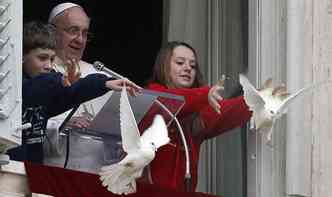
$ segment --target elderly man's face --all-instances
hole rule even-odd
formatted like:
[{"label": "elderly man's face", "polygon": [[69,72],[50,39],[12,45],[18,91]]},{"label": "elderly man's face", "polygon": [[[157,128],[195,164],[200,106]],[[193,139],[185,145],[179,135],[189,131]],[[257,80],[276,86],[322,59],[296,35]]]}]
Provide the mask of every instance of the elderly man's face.
[{"label": "elderly man's face", "polygon": [[86,45],[89,28],[90,20],[84,11],[84,10],[78,7],[74,7],[65,11],[63,15],[59,17],[56,21],[57,35],[57,57],[58,55],[63,62],[69,59],[74,59],[79,60],[82,58]]}]

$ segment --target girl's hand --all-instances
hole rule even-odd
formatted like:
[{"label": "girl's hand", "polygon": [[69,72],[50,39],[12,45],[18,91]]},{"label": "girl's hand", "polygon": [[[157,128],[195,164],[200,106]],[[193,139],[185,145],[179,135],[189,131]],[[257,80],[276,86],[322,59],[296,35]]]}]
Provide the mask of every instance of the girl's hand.
[{"label": "girl's hand", "polygon": [[219,114],[221,113],[220,109],[221,107],[219,103],[223,98],[220,94],[220,90],[224,90],[224,87],[219,85],[218,83],[217,85],[211,86],[213,87],[209,90],[208,97],[208,101],[211,107]]}]

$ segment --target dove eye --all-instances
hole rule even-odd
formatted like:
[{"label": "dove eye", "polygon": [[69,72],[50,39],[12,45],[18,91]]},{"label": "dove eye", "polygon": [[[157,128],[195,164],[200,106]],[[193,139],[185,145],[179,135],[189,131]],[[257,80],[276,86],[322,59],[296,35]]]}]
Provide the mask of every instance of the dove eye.
[{"label": "dove eye", "polygon": [[274,114],[274,111],[272,110],[269,111],[271,112],[269,113]]}]

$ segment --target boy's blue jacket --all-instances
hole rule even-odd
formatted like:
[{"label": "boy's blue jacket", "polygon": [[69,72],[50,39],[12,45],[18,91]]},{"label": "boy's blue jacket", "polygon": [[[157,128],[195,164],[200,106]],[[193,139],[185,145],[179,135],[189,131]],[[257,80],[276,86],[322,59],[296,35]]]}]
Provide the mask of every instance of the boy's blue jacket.
[{"label": "boy's blue jacket", "polygon": [[64,76],[60,73],[54,72],[52,73],[42,74],[36,77],[32,78],[27,77],[27,75],[23,74],[22,89],[22,124],[30,122],[32,124],[32,128],[28,129],[22,131],[22,146],[7,151],[7,152],[12,160],[17,160],[21,161],[25,160],[38,163],[42,163],[43,159],[43,142],[46,130],[47,120],[52,117],[62,113],[80,104],[104,94],[109,90],[105,85],[106,81],[111,80],[110,78],[102,74],[91,74],[78,80],[78,81],[67,87],[63,86],[62,80]]}]

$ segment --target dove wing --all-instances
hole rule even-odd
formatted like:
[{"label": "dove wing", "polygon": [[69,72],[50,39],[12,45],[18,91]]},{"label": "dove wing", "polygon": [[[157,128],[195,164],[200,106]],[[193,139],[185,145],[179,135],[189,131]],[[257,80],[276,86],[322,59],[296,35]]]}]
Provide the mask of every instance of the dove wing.
[{"label": "dove wing", "polygon": [[134,115],[130,105],[125,85],[124,87],[123,85],[120,100],[120,126],[121,130],[122,144],[124,151],[128,153],[124,159],[117,163],[107,166],[102,167],[99,173],[103,186],[107,186],[107,189],[113,193],[121,195],[122,194],[128,194],[136,192],[135,171],[136,163],[139,156],[140,148],[140,135]]},{"label": "dove wing", "polygon": [[141,143],[144,144],[148,143],[152,143],[158,148],[168,143],[170,140],[168,136],[168,132],[167,127],[163,118],[161,115],[157,114],[154,118],[152,125],[147,129],[144,132],[141,137]]},{"label": "dove wing", "polygon": [[123,86],[120,99],[120,124],[122,140],[122,144],[124,151],[128,153],[131,152],[138,150],[140,147],[140,135],[134,115],[130,105],[127,93],[126,88],[127,87]]},{"label": "dove wing", "polygon": [[283,114],[286,110],[289,105],[290,104],[294,102],[298,97],[310,92],[314,90],[314,89],[323,85],[329,84],[332,82],[330,81],[323,81],[325,82],[316,83],[309,86],[301,89],[294,93],[289,96],[284,100],[283,101],[280,106],[278,110],[277,108],[276,114],[279,116]]},{"label": "dove wing", "polygon": [[121,195],[122,193],[126,194],[135,192],[136,190],[136,185],[134,186],[137,175],[135,163],[137,163],[138,159],[137,154],[133,153],[132,154],[128,154],[125,158],[118,163],[112,164],[113,165],[103,166],[100,170],[99,174],[100,176],[100,180],[102,181],[102,185],[107,187],[107,189],[113,193]]},{"label": "dove wing", "polygon": [[239,80],[241,85],[242,85],[244,93],[244,98],[246,103],[249,107],[249,109],[253,111],[253,110],[262,109],[260,108],[264,107],[265,103],[263,99],[260,95],[258,91],[256,89],[250,82],[243,74],[239,74]]}]

